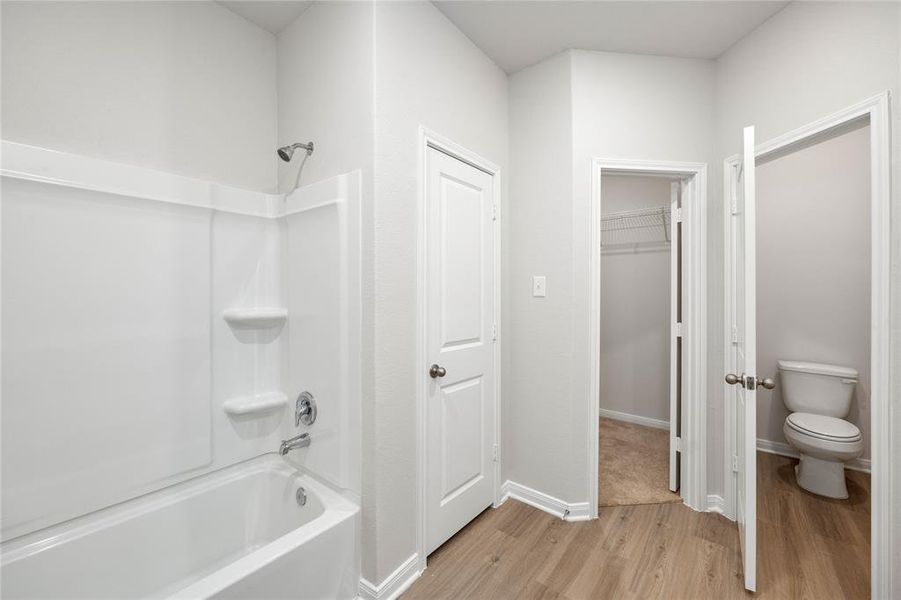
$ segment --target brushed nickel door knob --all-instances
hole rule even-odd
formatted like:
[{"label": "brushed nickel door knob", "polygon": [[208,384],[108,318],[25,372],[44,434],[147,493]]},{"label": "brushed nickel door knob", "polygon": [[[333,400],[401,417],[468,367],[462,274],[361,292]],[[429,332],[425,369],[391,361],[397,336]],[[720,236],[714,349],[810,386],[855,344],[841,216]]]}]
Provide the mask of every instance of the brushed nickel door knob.
[{"label": "brushed nickel door knob", "polygon": [[757,378],[758,385],[763,387],[766,389],[771,390],[775,388],[776,384],[773,378],[768,378],[763,379]]},{"label": "brushed nickel door knob", "polygon": [[446,376],[446,369],[442,367],[437,364],[432,364],[429,370],[429,375],[433,378],[437,378]]},{"label": "brushed nickel door knob", "polygon": [[734,385],[741,383],[742,380],[743,379],[734,374],[730,373],[725,376],[725,380],[727,384]]}]

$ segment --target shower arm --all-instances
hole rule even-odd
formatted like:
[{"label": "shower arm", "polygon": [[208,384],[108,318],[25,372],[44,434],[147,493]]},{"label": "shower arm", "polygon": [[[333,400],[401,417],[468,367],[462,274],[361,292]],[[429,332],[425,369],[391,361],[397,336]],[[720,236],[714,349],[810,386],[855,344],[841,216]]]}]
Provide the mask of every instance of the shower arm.
[{"label": "shower arm", "polygon": [[305,163],[314,150],[314,143],[311,141],[307,143],[294,143],[290,145],[281,147],[277,151],[279,158],[285,162],[290,162],[296,149],[304,149],[305,153],[301,162],[298,168],[294,184],[289,193],[293,192],[298,187],[302,171]]}]

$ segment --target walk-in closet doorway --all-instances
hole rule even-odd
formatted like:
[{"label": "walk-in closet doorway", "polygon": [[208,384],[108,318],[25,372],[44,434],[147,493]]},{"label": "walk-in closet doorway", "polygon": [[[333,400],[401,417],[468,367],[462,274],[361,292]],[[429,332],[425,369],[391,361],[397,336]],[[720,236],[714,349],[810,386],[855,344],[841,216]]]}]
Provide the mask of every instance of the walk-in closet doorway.
[{"label": "walk-in closet doorway", "polygon": [[706,166],[702,164],[611,161],[596,159],[593,166],[591,287],[592,379],[591,407],[592,427],[590,474],[593,510],[608,506],[685,501],[692,508],[706,508],[705,363],[705,276]]}]

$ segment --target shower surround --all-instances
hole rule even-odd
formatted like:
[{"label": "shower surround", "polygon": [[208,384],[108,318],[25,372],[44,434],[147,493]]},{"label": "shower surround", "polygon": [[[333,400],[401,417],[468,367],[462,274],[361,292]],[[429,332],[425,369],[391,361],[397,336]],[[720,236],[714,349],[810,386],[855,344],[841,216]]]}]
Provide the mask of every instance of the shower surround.
[{"label": "shower surround", "polygon": [[[247,571],[251,556],[290,561],[285,574],[310,563],[297,548],[324,536],[341,545],[332,590],[338,597],[353,597],[359,577],[360,423],[360,178],[359,171],[306,186],[286,196],[248,191],[144,168],[3,141],[2,150],[2,318],[3,322],[2,441],[2,591],[5,598],[55,595],[41,578],[17,575],[57,564],[68,553],[115,557],[128,574],[131,553],[121,551],[128,532],[153,531],[155,543],[190,549],[177,569],[168,558],[146,587],[104,590],[116,579],[92,578],[89,569],[70,569],[59,583],[86,596],[165,596],[181,583],[207,581],[214,566],[220,581],[231,580],[229,560]],[[314,425],[294,427],[294,398],[305,390],[315,396],[319,415]],[[247,537],[221,556],[205,559],[206,530]],[[280,440],[308,430],[312,444],[283,458],[276,457]],[[298,482],[311,490],[312,504],[292,506]],[[216,590],[203,584],[189,595],[201,597]]]}]

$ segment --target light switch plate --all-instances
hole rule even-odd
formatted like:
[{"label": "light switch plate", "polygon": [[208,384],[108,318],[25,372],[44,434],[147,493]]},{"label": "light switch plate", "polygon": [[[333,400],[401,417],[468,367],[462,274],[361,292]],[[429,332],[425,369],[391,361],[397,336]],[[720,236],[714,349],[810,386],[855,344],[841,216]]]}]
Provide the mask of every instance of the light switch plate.
[{"label": "light switch plate", "polygon": [[532,277],[532,297],[546,297],[547,293],[546,288],[546,276],[536,276],[538,275]]}]

